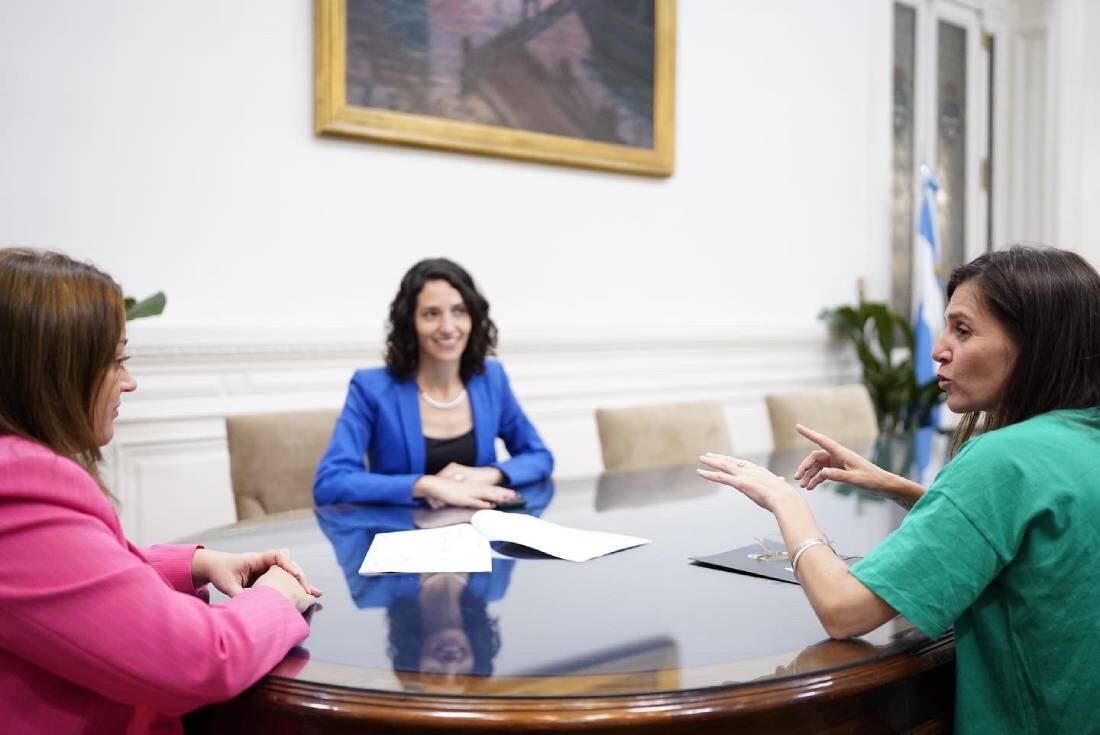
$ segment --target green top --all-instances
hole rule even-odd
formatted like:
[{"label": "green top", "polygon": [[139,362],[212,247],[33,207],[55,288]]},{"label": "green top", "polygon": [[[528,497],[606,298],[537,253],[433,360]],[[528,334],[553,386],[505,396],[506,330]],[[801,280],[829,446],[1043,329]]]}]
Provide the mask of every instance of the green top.
[{"label": "green top", "polygon": [[934,640],[954,623],[957,673],[955,733],[1100,733],[1100,707],[1094,697],[1100,688],[1100,456],[1100,410],[1057,410],[969,440],[945,467],[899,528],[850,570],[866,586]]}]

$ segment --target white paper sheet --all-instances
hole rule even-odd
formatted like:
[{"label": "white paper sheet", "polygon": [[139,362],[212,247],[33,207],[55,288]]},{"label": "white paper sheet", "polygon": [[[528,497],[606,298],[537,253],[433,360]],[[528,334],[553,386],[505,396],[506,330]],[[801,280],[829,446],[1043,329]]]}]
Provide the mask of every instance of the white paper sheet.
[{"label": "white paper sheet", "polygon": [[359,570],[359,574],[455,572],[491,572],[491,551],[488,540],[467,523],[438,528],[380,533],[375,536]]},{"label": "white paper sheet", "polygon": [[565,560],[580,562],[625,549],[650,543],[648,539],[617,534],[568,528],[521,513],[509,513],[493,510],[482,510],[472,514],[471,523],[438,528],[381,533],[375,536],[359,570],[359,574],[458,572],[474,572],[491,571],[492,557],[489,541],[505,541],[519,544]]},{"label": "white paper sheet", "polygon": [[504,512],[495,510],[482,510],[475,513],[471,519],[471,523],[483,537],[491,541],[505,541],[520,544],[566,560],[577,562],[585,561],[617,551],[650,543],[648,539],[617,534],[564,527],[526,514]]}]

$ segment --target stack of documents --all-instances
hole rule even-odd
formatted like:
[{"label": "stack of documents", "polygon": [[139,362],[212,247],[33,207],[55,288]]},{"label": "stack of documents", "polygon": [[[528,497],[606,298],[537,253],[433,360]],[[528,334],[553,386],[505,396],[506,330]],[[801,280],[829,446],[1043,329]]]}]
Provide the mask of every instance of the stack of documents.
[{"label": "stack of documents", "polygon": [[470,523],[431,529],[403,531],[379,534],[375,537],[359,570],[359,574],[449,572],[491,572],[492,552],[489,543],[494,540],[516,543],[562,559],[578,562],[588,560],[617,551],[650,543],[648,539],[609,533],[568,528],[527,515],[482,509],[472,516]]}]

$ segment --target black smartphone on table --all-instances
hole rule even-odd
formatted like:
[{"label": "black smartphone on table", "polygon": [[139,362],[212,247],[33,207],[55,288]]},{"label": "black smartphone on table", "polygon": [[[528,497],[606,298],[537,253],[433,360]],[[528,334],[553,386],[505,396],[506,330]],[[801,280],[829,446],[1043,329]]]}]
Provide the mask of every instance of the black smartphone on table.
[{"label": "black smartphone on table", "polygon": [[526,508],[526,500],[522,495],[518,495],[512,500],[497,503],[494,509],[503,511],[520,510]]}]

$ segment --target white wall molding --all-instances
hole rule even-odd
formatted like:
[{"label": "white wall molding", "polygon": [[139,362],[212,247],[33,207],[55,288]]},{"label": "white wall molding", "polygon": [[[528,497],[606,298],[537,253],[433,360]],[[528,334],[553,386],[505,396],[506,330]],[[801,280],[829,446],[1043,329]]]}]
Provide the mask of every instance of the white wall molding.
[{"label": "white wall molding", "polygon": [[[132,538],[145,542],[175,538],[234,520],[223,422],[226,415],[340,407],[354,369],[381,364],[381,337],[362,340],[362,330],[333,329],[322,333],[310,328],[190,327],[135,323],[130,329],[132,364],[140,389],[125,398],[114,441],[106,450],[106,478],[120,500],[123,523]],[[692,400],[718,400],[725,406],[735,447],[744,452],[767,450],[772,440],[762,400],[765,393],[797,386],[858,380],[858,367],[851,353],[828,337],[824,326],[801,330],[737,329],[705,325],[647,335],[640,331],[544,331],[515,334],[502,342],[501,355],[517,395],[557,457],[556,476],[565,477],[597,473],[601,465],[593,414],[596,407]]]}]

